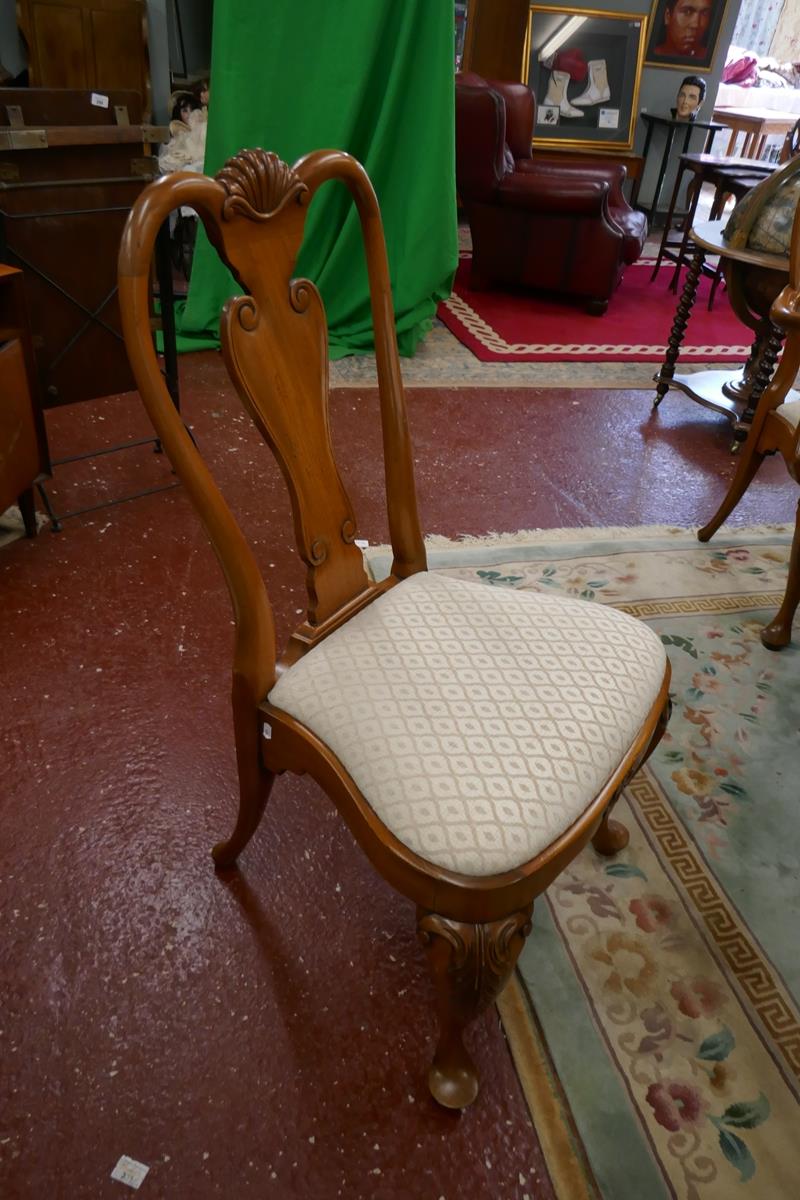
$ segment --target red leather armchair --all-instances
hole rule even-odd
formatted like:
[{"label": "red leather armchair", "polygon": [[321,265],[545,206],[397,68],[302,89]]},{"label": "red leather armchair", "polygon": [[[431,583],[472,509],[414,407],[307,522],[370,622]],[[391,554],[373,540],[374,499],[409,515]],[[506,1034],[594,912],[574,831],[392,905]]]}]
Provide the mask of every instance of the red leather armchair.
[{"label": "red leather armchair", "polygon": [[590,312],[601,316],[627,265],[636,261],[642,251],[647,232],[646,216],[630,208],[621,190],[627,172],[622,164],[573,160],[530,150],[535,120],[535,100],[530,88],[520,83],[484,79],[473,73],[456,74],[456,161],[458,190],[470,224],[473,247],[471,286],[478,291],[497,283],[552,290],[585,298]]}]

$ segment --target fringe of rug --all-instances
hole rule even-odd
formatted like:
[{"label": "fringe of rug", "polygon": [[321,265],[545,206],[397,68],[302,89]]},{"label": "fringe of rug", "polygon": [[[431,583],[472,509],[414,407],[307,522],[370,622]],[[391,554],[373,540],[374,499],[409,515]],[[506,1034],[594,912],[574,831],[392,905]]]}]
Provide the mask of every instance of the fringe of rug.
[{"label": "fringe of rug", "polygon": [[[425,546],[431,549],[444,549],[450,547],[463,547],[476,548],[482,546],[514,545],[532,542],[539,544],[567,541],[588,542],[618,538],[635,538],[639,539],[689,536],[696,536],[698,527],[682,527],[670,525],[647,525],[642,526],[584,527],[545,529],[529,529],[512,532],[491,532],[485,535],[460,534],[456,539],[437,534],[425,535]],[[723,525],[715,535],[715,539],[725,538],[737,540],[744,540],[769,534],[789,534],[794,528],[788,524],[765,524],[754,526],[737,526]],[[390,552],[390,547],[385,545],[369,546],[371,552]]]}]

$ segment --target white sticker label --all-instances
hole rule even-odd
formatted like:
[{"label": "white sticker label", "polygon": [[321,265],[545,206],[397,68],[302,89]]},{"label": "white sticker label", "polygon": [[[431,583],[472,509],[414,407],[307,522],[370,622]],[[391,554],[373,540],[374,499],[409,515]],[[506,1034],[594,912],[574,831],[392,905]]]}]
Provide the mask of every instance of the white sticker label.
[{"label": "white sticker label", "polygon": [[264,723],[262,730],[262,737],[266,740],[271,740],[272,735],[272,731],[271,727],[268,723]]},{"label": "white sticker label", "polygon": [[149,1171],[149,1167],[123,1154],[120,1158],[111,1174],[111,1178],[137,1191]]},{"label": "white sticker label", "polygon": [[616,129],[619,127],[620,109],[600,108],[598,118],[598,127],[603,128]]},{"label": "white sticker label", "polygon": [[96,107],[107,108],[109,107],[109,98],[105,95],[97,93],[92,93],[91,98],[91,104]]},{"label": "white sticker label", "polygon": [[354,545],[359,549],[363,550],[369,547],[369,541],[366,539],[354,539]]}]

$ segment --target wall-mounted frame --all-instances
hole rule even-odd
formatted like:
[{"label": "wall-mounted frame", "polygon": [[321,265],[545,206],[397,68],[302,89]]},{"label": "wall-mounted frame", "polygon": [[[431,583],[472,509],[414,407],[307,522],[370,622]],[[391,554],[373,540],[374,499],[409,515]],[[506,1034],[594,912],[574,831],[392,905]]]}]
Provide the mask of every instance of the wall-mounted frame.
[{"label": "wall-mounted frame", "polygon": [[530,5],[521,77],[533,90],[537,105],[533,145],[616,150],[631,150],[638,113],[638,96],[648,24],[647,14],[619,13],[534,3]]},{"label": "wall-mounted frame", "polygon": [[689,73],[711,71],[719,36],[728,0],[655,0],[651,13],[650,32],[645,59],[646,65],[677,68]]}]

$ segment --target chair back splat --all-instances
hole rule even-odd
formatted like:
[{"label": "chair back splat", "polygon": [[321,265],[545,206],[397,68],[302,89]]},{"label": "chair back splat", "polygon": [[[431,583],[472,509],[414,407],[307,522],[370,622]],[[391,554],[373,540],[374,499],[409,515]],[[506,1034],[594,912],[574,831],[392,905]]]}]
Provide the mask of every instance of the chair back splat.
[{"label": "chair back splat", "polygon": [[[419,524],[384,239],[376,197],[362,166],[342,151],[315,151],[291,167],[264,150],[246,150],[231,159],[215,178],[176,173],[146,188],[130,213],[120,253],[120,304],[128,353],[147,409],[221,562],[232,598],[236,624],[232,695],[240,806],[232,834],[211,851],[218,869],[232,868],[258,826],[275,778],[287,771],[308,775],[327,793],[378,873],[416,906],[418,931],[434,984],[440,1033],[427,1083],[441,1105],[462,1109],[478,1094],[478,1074],[461,1034],[505,986],[530,928],[533,901],[590,841],[600,854],[614,854],[627,843],[627,830],[609,816],[623,786],[658,744],[669,712],[669,668],[659,636],[635,619],[602,604],[525,590],[501,589],[427,570]],[[308,611],[277,665],[272,610],[254,556],[168,396],[149,335],[148,274],[156,235],[171,210],[185,204],[198,211],[213,244],[244,290],[224,308],[220,334],[225,362],[242,402],[278,460],[291,496],[297,545],[307,568]],[[309,204],[320,185],[338,177],[353,194],[363,232],[375,335],[392,565],[387,581],[369,581],[354,543],[357,520],[335,463],[329,427],[327,327],[321,297],[313,282],[292,278]]]}]

